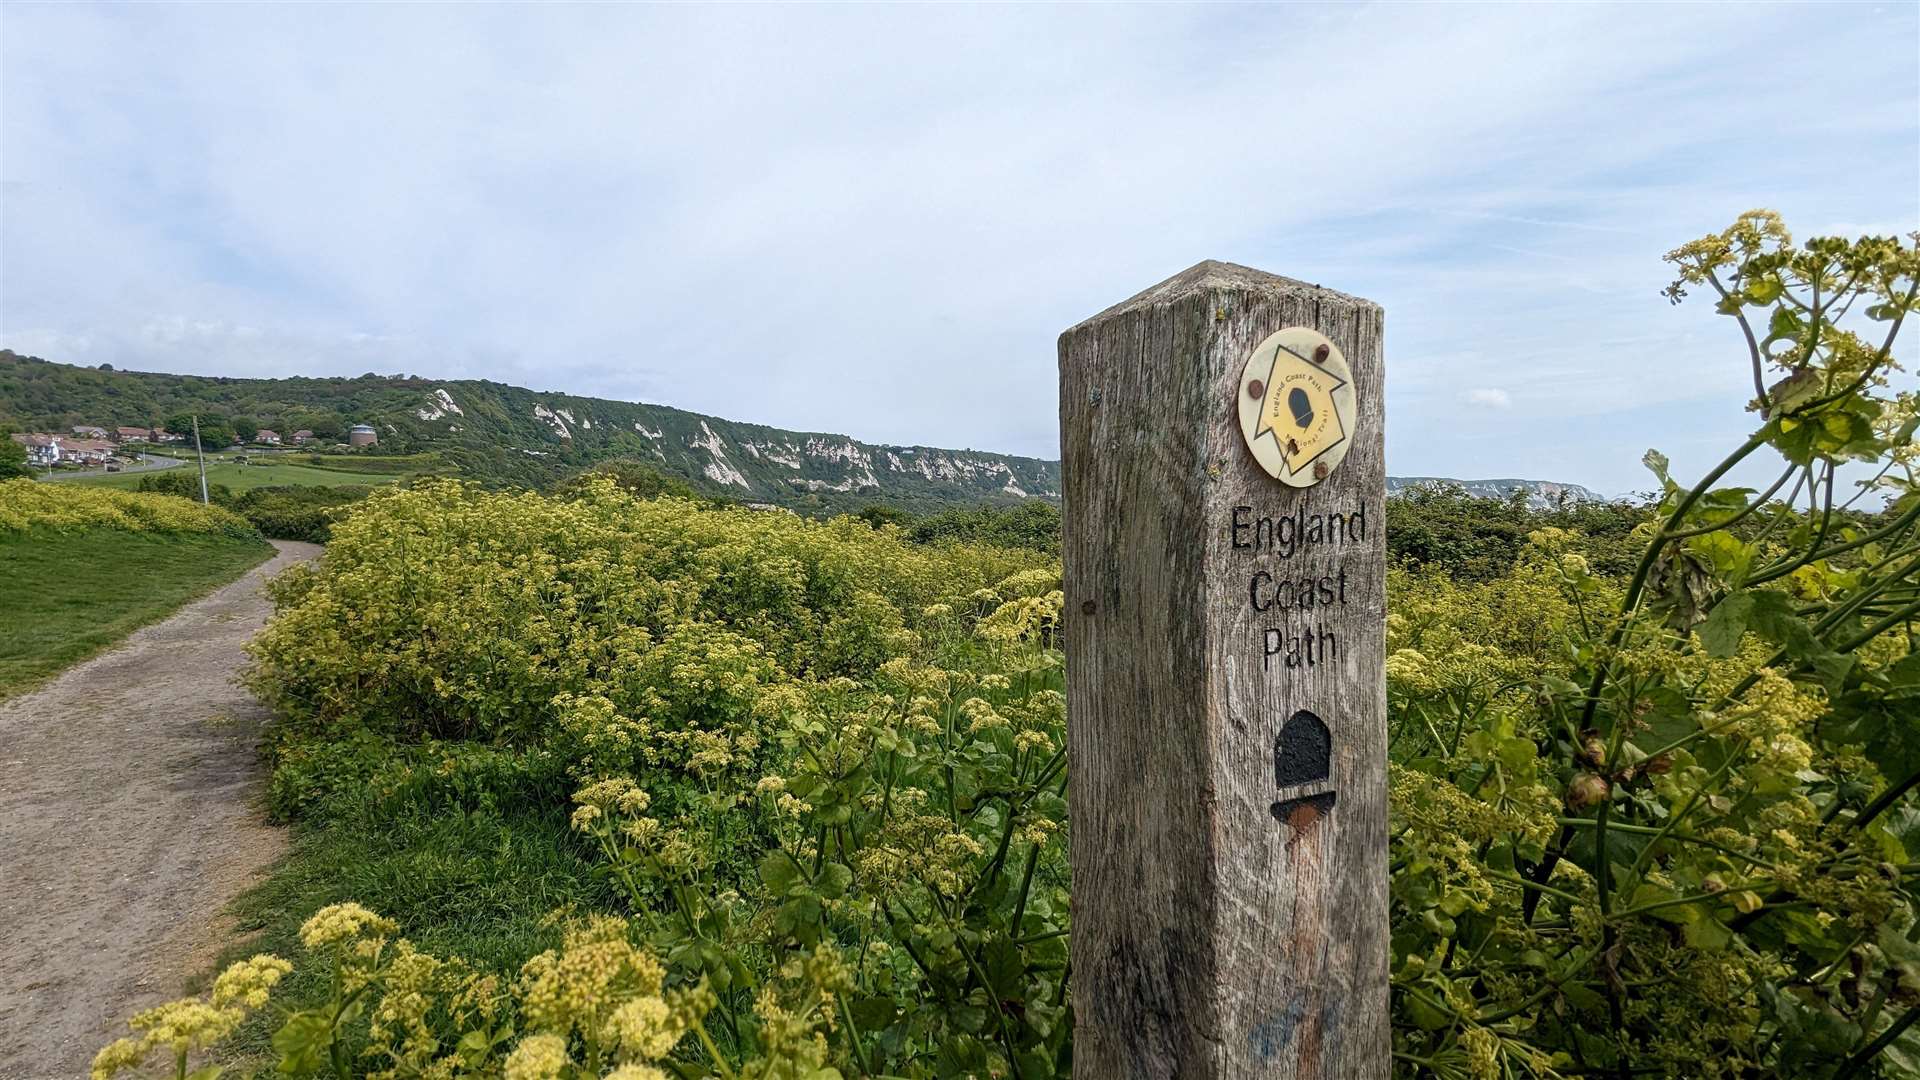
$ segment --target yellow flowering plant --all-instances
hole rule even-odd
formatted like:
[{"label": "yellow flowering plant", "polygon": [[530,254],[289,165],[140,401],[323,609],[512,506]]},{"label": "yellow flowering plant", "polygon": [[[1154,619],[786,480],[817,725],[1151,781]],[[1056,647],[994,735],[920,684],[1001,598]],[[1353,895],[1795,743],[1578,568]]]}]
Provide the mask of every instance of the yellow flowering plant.
[{"label": "yellow flowering plant", "polygon": [[[865,1075],[1055,1075],[1066,1069],[1064,711],[1053,639],[1061,604],[1056,571],[1014,574],[968,598],[980,615],[970,630],[939,610],[916,637],[928,658],[891,657],[868,679],[795,680],[761,694],[758,711],[787,765],[781,774],[702,774],[706,807],[662,820],[651,795],[625,774],[593,782],[576,792],[572,826],[593,841],[672,968],[715,988],[720,1023],[712,1060],[815,1048],[817,1060]],[[730,875],[713,853],[724,850],[728,822],[757,821],[764,851],[750,877]],[[771,1003],[763,974],[776,968],[819,992],[801,1003]],[[798,1023],[810,1025],[798,1044],[792,1037]]]},{"label": "yellow flowering plant", "polygon": [[204,533],[256,539],[259,534],[245,519],[226,509],[175,496],[126,491],[76,484],[45,483],[23,478],[0,481],[0,534],[38,529],[65,532],[102,528],[139,532]]},{"label": "yellow flowering plant", "polygon": [[[1796,247],[1775,215],[1759,211],[1670,255],[1680,275],[1669,295],[1709,288],[1748,342],[1760,426],[1697,485],[1682,487],[1656,452],[1646,459],[1660,485],[1629,573],[1597,575],[1577,533],[1539,529],[1508,577],[1468,588],[1425,572],[1397,571],[1391,585],[1388,674],[1395,757],[1392,779],[1396,1061],[1411,1075],[1463,1078],[1662,1075],[1714,1078],[1920,1076],[1920,972],[1912,876],[1920,844],[1920,813],[1907,798],[1920,779],[1920,654],[1920,496],[1914,471],[1912,394],[1893,392],[1894,340],[1920,289],[1920,252],[1894,239],[1816,240]],[[1719,485],[1729,472],[1767,449],[1780,458],[1779,478],[1763,489]],[[1862,475],[1859,498],[1884,497],[1877,512],[1835,495],[1847,466]]]},{"label": "yellow flowering plant", "polygon": [[[336,525],[325,557],[275,583],[276,615],[254,645],[250,684],[285,718],[269,735],[271,806],[326,831],[342,807],[402,835],[470,821],[503,854],[531,844],[592,869],[539,880],[567,906],[547,941],[526,930],[483,967],[419,951],[370,909],[330,904],[301,928],[308,968],[287,985],[272,1057],[288,1075],[687,1078],[1040,1078],[1071,1072],[1065,729],[1057,558],[973,543],[914,544],[901,529],[638,497],[591,477],[556,499],[436,481],[379,493]],[[1790,242],[1777,217],[1758,212],[1673,253],[1683,292],[1707,289],[1742,330],[1755,375],[1754,436],[1688,488],[1650,453],[1658,490],[1643,508],[1538,514],[1507,505],[1488,545],[1457,545],[1444,523],[1472,512],[1445,493],[1416,498],[1392,518],[1424,563],[1394,569],[1388,582],[1393,1034],[1397,1075],[1438,1080],[1663,1076],[1837,1080],[1920,1076],[1920,925],[1911,888],[1919,861],[1920,549],[1916,395],[1895,386],[1894,337],[1915,306],[1920,253],[1896,240]],[[254,1014],[271,981],[256,972],[168,1013],[137,1017],[134,1036],[102,1052],[109,1073],[169,1052],[175,1070]],[[1782,460],[1777,481],[1754,489],[1722,482],[1769,452]],[[1865,481],[1858,502],[1837,494],[1849,476]]]}]

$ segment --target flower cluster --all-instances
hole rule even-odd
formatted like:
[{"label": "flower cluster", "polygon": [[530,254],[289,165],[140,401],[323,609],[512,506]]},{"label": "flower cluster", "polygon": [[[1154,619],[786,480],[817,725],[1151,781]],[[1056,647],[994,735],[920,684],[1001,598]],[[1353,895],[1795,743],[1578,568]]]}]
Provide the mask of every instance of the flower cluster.
[{"label": "flower cluster", "polygon": [[173,1059],[177,1073],[183,1077],[188,1054],[209,1047],[230,1035],[248,1015],[266,1005],[272,989],[293,969],[289,963],[277,957],[263,954],[233,964],[218,976],[209,999],[190,998],[173,1001],[134,1015],[128,1024],[137,1035],[117,1040],[97,1053],[91,1067],[92,1080],[107,1080],[119,1073],[140,1067],[154,1050],[163,1051]]}]

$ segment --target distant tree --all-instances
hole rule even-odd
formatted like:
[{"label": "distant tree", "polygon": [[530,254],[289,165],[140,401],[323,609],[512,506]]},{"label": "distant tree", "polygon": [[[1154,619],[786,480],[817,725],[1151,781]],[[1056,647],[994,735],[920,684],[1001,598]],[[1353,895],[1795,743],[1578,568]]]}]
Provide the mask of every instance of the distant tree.
[{"label": "distant tree", "polygon": [[113,365],[109,363],[102,363],[98,365],[97,370],[108,372],[113,372],[115,369]]},{"label": "distant tree", "polygon": [[204,449],[211,450],[223,449],[235,445],[237,440],[228,422],[222,418],[209,419],[202,418],[199,425],[201,444]]},{"label": "distant tree", "polygon": [[256,436],[261,427],[259,420],[251,415],[238,415],[231,418],[229,424],[235,439],[240,442],[251,442]]},{"label": "distant tree", "polygon": [[[202,444],[205,449],[212,450],[222,449],[234,444],[235,440],[231,426],[223,416],[200,415],[199,424]],[[166,421],[166,429],[183,437],[188,447],[192,445],[194,426],[193,414],[189,412],[179,412],[169,416]]]},{"label": "distant tree", "polygon": [[11,438],[9,432],[0,428],[0,480],[33,476],[32,468],[28,463],[26,448]]},{"label": "distant tree", "polygon": [[913,522],[913,516],[904,510],[891,506],[875,504],[864,507],[852,516],[857,518],[876,528],[890,524],[905,528]]},{"label": "distant tree", "polygon": [[[295,414],[288,422],[293,431],[308,430],[312,432],[316,439],[323,441],[340,441],[345,438],[346,426],[338,414],[321,412]],[[291,433],[282,431],[283,436]]]},{"label": "distant tree", "polygon": [[1476,497],[1459,484],[1435,481],[1416,485],[1386,501],[1386,540],[1390,559],[1398,563],[1439,568],[1458,581],[1486,581],[1506,575],[1516,563],[1532,532],[1549,527],[1578,532],[1584,538],[1585,554],[1596,570],[1610,574],[1629,572],[1645,542],[1634,538],[1633,531],[1651,513],[1644,505],[1563,500],[1546,508],[1532,507],[1525,493],[1519,490],[1504,498]]}]

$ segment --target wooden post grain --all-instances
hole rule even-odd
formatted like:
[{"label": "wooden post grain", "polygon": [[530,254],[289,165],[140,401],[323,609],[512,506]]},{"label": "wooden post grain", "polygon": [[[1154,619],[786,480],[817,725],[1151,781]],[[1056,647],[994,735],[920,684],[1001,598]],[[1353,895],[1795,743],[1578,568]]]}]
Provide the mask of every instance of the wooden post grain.
[{"label": "wooden post grain", "polygon": [[[1385,594],[1382,309],[1365,300],[1232,264],[1206,261],[1066,331],[1059,339],[1072,830],[1074,1074],[1078,1080],[1232,1078],[1375,1080],[1389,1075],[1387,798],[1384,663]],[[1288,326],[1319,331],[1350,365],[1355,397],[1345,459],[1311,487],[1290,487],[1267,473],[1250,452],[1236,413],[1251,350]],[[1312,777],[1316,754],[1324,783],[1287,788]]]}]

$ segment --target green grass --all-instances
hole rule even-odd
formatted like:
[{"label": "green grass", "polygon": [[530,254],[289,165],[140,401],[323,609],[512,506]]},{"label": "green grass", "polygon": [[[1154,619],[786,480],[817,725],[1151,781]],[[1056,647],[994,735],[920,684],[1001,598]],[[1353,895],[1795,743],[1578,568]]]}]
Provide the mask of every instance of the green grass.
[{"label": "green grass", "polygon": [[[281,1009],[310,1008],[325,1002],[331,985],[298,940],[298,927],[322,906],[351,899],[400,922],[402,935],[422,950],[444,957],[455,955],[510,982],[528,957],[558,944],[559,932],[547,920],[552,911],[571,906],[586,910],[618,910],[621,905],[569,829],[565,802],[543,811],[524,806],[362,807],[325,822],[295,825],[293,848],[265,882],[244,894],[228,907],[240,936],[188,989],[202,992],[228,963],[265,951],[292,961],[296,969],[273,993]],[[282,1021],[280,1009],[267,1009],[253,1015],[220,1054],[225,1059],[271,1068],[270,1038]]]},{"label": "green grass", "polygon": [[[382,485],[406,478],[410,474],[387,472],[356,472],[335,468],[321,468],[303,464],[273,462],[243,465],[228,461],[208,462],[207,483],[223,485],[238,493],[260,487],[301,485],[314,486]],[[129,490],[135,489],[143,475],[161,475],[184,471],[184,475],[198,475],[194,463],[189,463],[159,472],[89,473],[56,481],[114,487]]]},{"label": "green grass", "polygon": [[211,535],[148,533],[101,529],[75,533],[32,532],[0,535],[0,621],[0,698],[8,697],[117,641],[139,627],[162,618],[187,601],[235,578],[272,555],[272,548],[261,541]]},{"label": "green grass", "polygon": [[425,473],[449,471],[450,465],[439,452],[423,452],[408,455],[332,454],[309,453],[298,456],[301,463],[317,468],[356,473],[415,475]]}]

